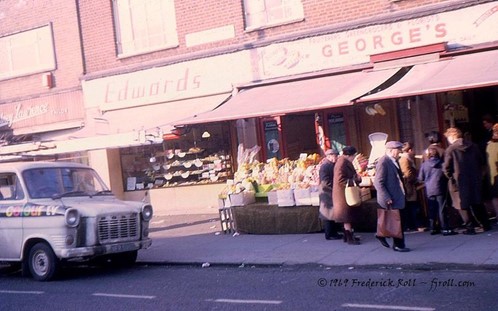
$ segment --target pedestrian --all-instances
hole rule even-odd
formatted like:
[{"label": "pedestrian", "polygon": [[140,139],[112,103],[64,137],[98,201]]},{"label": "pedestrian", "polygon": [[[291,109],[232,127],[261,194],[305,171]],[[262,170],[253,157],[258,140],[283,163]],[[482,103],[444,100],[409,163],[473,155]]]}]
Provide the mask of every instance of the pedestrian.
[{"label": "pedestrian", "polygon": [[334,172],[334,167],[338,156],[338,152],[332,149],[328,149],[325,153],[325,158],[321,161],[319,171],[319,182],[320,180],[319,189],[319,216],[322,220],[326,240],[336,240],[341,239],[344,237],[337,232],[337,224],[333,221],[332,214],[333,205],[332,196],[332,192]]},{"label": "pedestrian", "polygon": [[436,149],[439,155],[439,158],[444,161],[444,155],[445,149],[442,145],[441,136],[439,132],[435,131],[431,131],[425,135],[429,143],[429,145],[425,151],[424,152],[423,157],[423,161],[427,160],[428,158],[428,151],[429,147],[437,148]]},{"label": "pedestrian", "polygon": [[338,158],[334,169],[334,173],[332,194],[333,202],[333,219],[339,223],[343,223],[344,229],[344,241],[351,245],[360,245],[359,238],[355,237],[352,223],[359,221],[361,207],[352,207],[347,204],[345,194],[345,189],[348,184],[353,183],[357,185],[361,182],[361,176],[356,171],[352,163],[357,153],[356,147],[347,146],[343,148],[342,153]]},{"label": "pedestrian", "polygon": [[449,145],[445,153],[445,158],[443,166],[443,171],[448,180],[448,187],[454,209],[457,209],[462,219],[465,230],[463,234],[475,234],[475,225],[479,225],[485,230],[489,229],[489,220],[482,201],[482,186],[483,172],[485,167],[483,158],[477,145],[463,138],[462,132],[457,128],[452,127],[447,129],[444,135],[447,138]]},{"label": "pedestrian", "polygon": [[482,122],[483,130],[482,138],[479,145],[481,151],[485,151],[488,142],[492,139],[493,133],[493,127],[495,123],[494,116],[490,114],[486,114],[482,116]]},{"label": "pedestrian", "polygon": [[429,222],[430,234],[433,235],[441,233],[445,236],[454,235],[458,233],[449,228],[449,216],[446,207],[447,184],[447,180],[443,172],[443,161],[440,156],[438,148],[431,145],[428,149],[428,159],[422,163],[418,178],[420,182],[425,183],[425,193],[427,200],[429,215]]},{"label": "pedestrian", "polygon": [[[398,163],[398,159],[403,145],[400,141],[390,141],[385,144],[385,155],[380,158],[376,166],[376,172],[374,180],[374,186],[377,192],[377,201],[380,209],[389,210],[387,209],[400,210],[405,208],[405,191],[403,181],[403,177]],[[401,234],[398,236],[388,236],[393,238],[393,250],[400,252],[407,252],[411,250],[405,246],[405,242],[402,223],[402,219],[400,217],[396,224],[397,230]],[[382,236],[376,235],[376,237],[381,243],[385,247],[389,248],[390,246],[386,239],[386,236]],[[385,231],[384,225],[377,222],[377,231]]]},{"label": "pedestrian", "polygon": [[496,218],[498,218],[498,122],[492,126],[493,133],[492,138],[487,145],[486,150],[488,165],[490,184],[491,203],[495,213]]},{"label": "pedestrian", "polygon": [[[492,140],[493,134],[493,125],[495,124],[493,115],[489,114],[482,115],[482,125],[483,131],[480,139],[478,143],[482,155],[486,160],[487,156],[487,147],[488,143]],[[490,172],[489,168],[485,170],[483,178],[482,191],[483,205],[492,207],[492,200],[493,198],[490,180],[491,180]]]},{"label": "pedestrian", "polygon": [[404,230],[407,231],[412,231],[422,227],[420,214],[421,210],[417,192],[418,185],[418,173],[415,161],[415,151],[411,142],[405,142],[402,148],[402,152],[398,161],[402,173],[406,193],[405,194],[406,204],[405,208],[400,211],[403,218]]}]

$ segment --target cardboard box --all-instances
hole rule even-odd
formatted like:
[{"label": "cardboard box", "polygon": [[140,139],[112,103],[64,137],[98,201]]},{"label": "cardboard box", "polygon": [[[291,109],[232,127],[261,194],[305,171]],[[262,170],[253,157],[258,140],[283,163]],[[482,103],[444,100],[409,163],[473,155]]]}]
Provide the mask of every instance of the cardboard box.
[{"label": "cardboard box", "polygon": [[231,206],[242,206],[247,205],[253,203],[255,203],[255,193],[251,191],[244,191],[240,193],[231,194],[229,195],[230,201]]},{"label": "cardboard box", "polygon": [[277,191],[269,191],[268,193],[267,191],[268,204],[276,205],[278,204]]},{"label": "cardboard box", "polygon": [[372,198],[371,193],[371,189],[369,188],[360,188],[361,201],[363,202],[371,199]]},{"label": "cardboard box", "polygon": [[278,206],[284,207],[287,206],[293,206],[295,205],[295,201],[293,191],[292,189],[287,189],[285,190],[277,190],[277,194]]},{"label": "cardboard box", "polygon": [[294,189],[294,194],[295,204],[298,206],[308,205],[309,207],[311,204],[311,193],[310,189]]},{"label": "cardboard box", "polygon": [[317,191],[312,191],[310,194],[311,201],[311,205],[314,206],[319,206],[319,192]]}]

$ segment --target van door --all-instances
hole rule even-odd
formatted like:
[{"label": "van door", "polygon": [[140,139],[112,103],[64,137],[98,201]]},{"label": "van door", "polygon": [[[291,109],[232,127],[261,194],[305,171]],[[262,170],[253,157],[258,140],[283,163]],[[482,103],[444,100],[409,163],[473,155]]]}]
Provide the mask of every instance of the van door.
[{"label": "van door", "polygon": [[14,173],[1,173],[0,176],[0,260],[19,260],[21,257],[21,251],[23,240],[23,208],[26,203],[25,197],[17,177]]}]

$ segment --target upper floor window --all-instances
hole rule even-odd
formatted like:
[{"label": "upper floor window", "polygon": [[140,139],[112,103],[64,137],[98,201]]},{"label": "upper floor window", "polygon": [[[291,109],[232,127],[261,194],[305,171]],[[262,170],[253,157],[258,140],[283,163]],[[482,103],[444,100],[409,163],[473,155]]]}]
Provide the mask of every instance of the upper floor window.
[{"label": "upper floor window", "polygon": [[56,66],[53,40],[51,26],[47,25],[42,27],[5,36],[0,38],[0,80],[22,76],[47,71],[54,70]]},{"label": "upper floor window", "polygon": [[246,20],[246,29],[249,30],[274,26],[287,23],[303,20],[304,18],[304,12],[301,0],[244,0],[244,5]]},{"label": "upper floor window", "polygon": [[115,9],[118,51],[119,56],[129,56],[178,46],[178,38],[177,34],[175,9],[173,0],[114,0],[114,9]]}]

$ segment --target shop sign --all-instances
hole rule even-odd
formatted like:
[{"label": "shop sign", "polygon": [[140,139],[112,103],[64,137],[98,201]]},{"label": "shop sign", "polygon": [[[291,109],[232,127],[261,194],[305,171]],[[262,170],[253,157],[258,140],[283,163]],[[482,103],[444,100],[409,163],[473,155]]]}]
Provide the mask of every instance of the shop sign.
[{"label": "shop sign", "polygon": [[322,36],[311,37],[295,41],[276,44],[266,47],[257,49],[258,61],[257,65],[253,67],[256,75],[263,79],[364,63],[368,63],[370,55],[423,46],[443,42],[447,42],[450,48],[455,48],[489,42],[498,41],[498,6],[497,1],[471,7],[388,24],[380,24]]},{"label": "shop sign", "polygon": [[82,94],[78,91],[31,99],[11,103],[3,104],[0,113],[0,127],[7,126],[12,129],[19,129],[25,127],[30,127],[55,123],[84,118],[84,113],[82,99]]},{"label": "shop sign", "polygon": [[101,111],[106,111],[167,102],[231,92],[233,83],[237,81],[251,81],[251,77],[242,75],[244,73],[251,74],[249,57],[239,57],[237,53],[213,57],[206,61],[206,59],[198,60],[166,66],[153,68],[131,73],[107,77],[82,82],[86,105],[98,105]]}]

